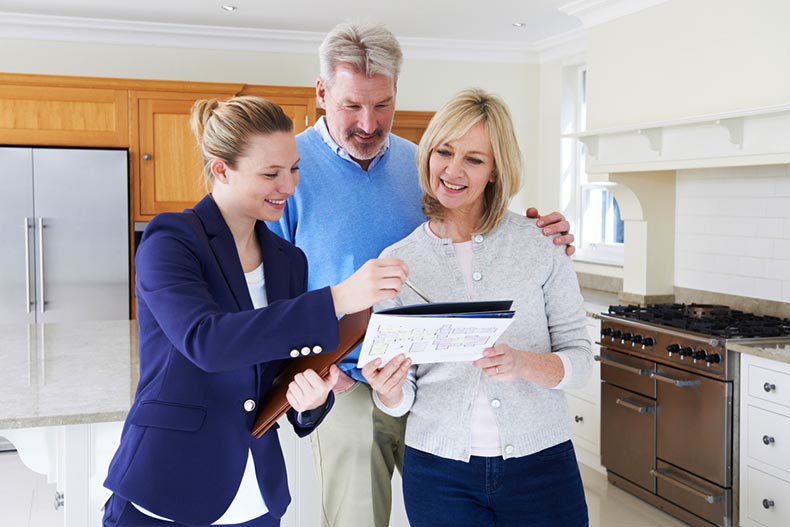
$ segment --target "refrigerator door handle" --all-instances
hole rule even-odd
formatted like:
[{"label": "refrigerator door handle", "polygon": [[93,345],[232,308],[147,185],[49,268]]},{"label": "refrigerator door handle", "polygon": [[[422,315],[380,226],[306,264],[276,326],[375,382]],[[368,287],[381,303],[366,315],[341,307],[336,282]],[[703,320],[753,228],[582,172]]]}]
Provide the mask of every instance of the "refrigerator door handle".
[{"label": "refrigerator door handle", "polygon": [[26,312],[31,313],[31,308],[34,304],[34,301],[31,297],[31,284],[30,261],[30,251],[29,230],[31,226],[29,217],[24,217],[24,233],[25,255],[25,277],[26,299]]},{"label": "refrigerator door handle", "polygon": [[39,286],[40,296],[39,294],[40,310],[41,313],[45,312],[45,286],[44,263],[44,225],[42,217],[37,217],[38,244],[39,278]]}]

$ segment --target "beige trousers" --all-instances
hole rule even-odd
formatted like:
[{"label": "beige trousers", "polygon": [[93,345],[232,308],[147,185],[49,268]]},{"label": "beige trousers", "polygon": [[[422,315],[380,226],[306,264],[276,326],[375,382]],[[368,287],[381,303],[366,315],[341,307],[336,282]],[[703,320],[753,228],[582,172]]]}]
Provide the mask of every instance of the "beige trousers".
[{"label": "beige trousers", "polygon": [[376,408],[373,402],[370,388],[367,384],[356,382],[351,388],[337,395],[334,406],[322,423],[310,436],[314,462],[321,489],[321,527],[388,527],[392,498],[391,481],[395,466],[402,472],[406,416],[395,418],[387,415]]}]

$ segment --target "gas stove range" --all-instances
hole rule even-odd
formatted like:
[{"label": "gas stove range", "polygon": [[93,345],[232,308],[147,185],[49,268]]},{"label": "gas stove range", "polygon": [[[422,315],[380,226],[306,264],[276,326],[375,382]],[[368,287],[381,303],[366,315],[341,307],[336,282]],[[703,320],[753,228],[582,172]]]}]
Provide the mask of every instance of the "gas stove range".
[{"label": "gas stove range", "polygon": [[607,314],[596,315],[602,320],[601,344],[621,352],[649,359],[685,370],[724,380],[732,380],[736,369],[730,356],[726,350],[726,342],[730,340],[771,338],[790,335],[790,319],[762,316],[731,309],[727,306],[700,304],[657,304],[646,306],[610,306]]},{"label": "gas stove range", "polygon": [[601,363],[601,455],[610,482],[696,527],[731,527],[737,514],[738,491],[733,474],[737,453],[734,447],[734,409],[739,403],[734,381],[738,378],[739,363],[737,355],[728,349],[727,342],[770,340],[790,334],[790,320],[747,313],[719,305],[687,304],[659,304],[647,306],[610,306],[608,313],[596,315],[601,321],[600,355],[595,358]]},{"label": "gas stove range", "polygon": [[790,319],[784,319],[768,316],[762,316],[731,309],[727,306],[702,304],[657,304],[644,307],[631,305],[623,306],[610,306],[609,314],[618,317],[655,324],[728,339],[737,338],[764,338],[790,335]]}]

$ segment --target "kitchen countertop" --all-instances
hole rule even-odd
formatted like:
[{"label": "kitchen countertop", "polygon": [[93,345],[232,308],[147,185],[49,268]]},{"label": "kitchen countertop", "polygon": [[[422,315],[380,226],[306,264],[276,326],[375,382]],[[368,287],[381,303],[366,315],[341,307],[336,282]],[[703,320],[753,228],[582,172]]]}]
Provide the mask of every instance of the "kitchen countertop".
[{"label": "kitchen countertop", "polygon": [[753,355],[768,359],[786,363],[790,363],[790,337],[780,337],[782,338],[764,339],[757,339],[753,340],[745,339],[738,341],[727,341],[727,349],[740,353]]},{"label": "kitchen countertop", "polygon": [[[0,370],[0,429],[9,429],[119,421],[124,420],[131,405],[139,376],[137,330],[136,321],[122,320],[29,325],[0,325],[0,356],[3,366]],[[584,289],[582,293],[585,299],[584,307],[588,315],[606,311],[609,305],[618,303],[616,294]]]},{"label": "kitchen countertop", "polygon": [[617,294],[608,292],[582,288],[581,292],[584,299],[583,306],[588,316],[591,316],[598,313],[608,312],[609,305],[618,305],[622,303],[619,299]]},{"label": "kitchen countertop", "polygon": [[0,429],[5,429],[118,421],[123,421],[130,408],[138,378],[137,331],[136,321],[122,320],[29,325],[0,325],[0,355],[3,367],[0,371]]}]

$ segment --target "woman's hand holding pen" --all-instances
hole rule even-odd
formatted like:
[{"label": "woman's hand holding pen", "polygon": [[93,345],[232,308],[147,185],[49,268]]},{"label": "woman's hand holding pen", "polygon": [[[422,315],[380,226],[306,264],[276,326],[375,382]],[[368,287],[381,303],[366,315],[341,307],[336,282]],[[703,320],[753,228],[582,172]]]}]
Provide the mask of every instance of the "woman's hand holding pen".
[{"label": "woman's hand holding pen", "polygon": [[402,260],[394,258],[381,258],[369,260],[349,278],[330,288],[337,316],[361,311],[381,301],[394,298],[404,283],[408,274],[408,268]]},{"label": "woman's hand holding pen", "polygon": [[407,358],[401,353],[392,359],[384,366],[380,368],[382,361],[378,358],[364,366],[362,370],[362,374],[368,381],[371,387],[377,394],[382,403],[390,408],[394,408],[401,404],[403,396],[403,386],[406,379],[411,363],[411,359]]},{"label": "woman's hand holding pen", "polygon": [[314,370],[308,369],[301,373],[297,374],[289,385],[286,395],[287,400],[294,409],[300,412],[316,409],[325,404],[329,393],[337,382],[340,372],[336,365],[332,365],[328,374],[325,378],[321,378]]}]

